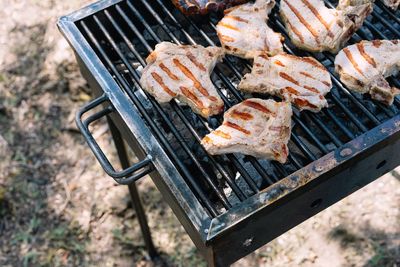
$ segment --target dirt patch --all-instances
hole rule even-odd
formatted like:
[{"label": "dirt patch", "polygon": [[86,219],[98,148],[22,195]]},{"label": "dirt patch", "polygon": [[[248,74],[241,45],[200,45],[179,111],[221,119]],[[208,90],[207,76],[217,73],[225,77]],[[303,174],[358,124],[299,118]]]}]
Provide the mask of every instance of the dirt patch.
[{"label": "dirt patch", "polygon": [[[196,266],[206,265],[149,178],[144,179],[139,186],[156,245],[162,255],[163,261],[154,264],[148,261],[135,214],[130,203],[127,188],[117,185],[103,173],[75,126],[73,120],[76,110],[91,98],[90,90],[78,71],[72,52],[55,27],[57,18],[89,2],[81,0],[59,1],[46,0],[40,1],[14,0],[0,3],[0,219],[0,266],[133,266]],[[234,266],[399,266],[400,249],[400,174],[394,171],[285,234],[239,262]],[[92,129],[102,147],[115,161],[115,152],[104,121],[100,121]]]}]

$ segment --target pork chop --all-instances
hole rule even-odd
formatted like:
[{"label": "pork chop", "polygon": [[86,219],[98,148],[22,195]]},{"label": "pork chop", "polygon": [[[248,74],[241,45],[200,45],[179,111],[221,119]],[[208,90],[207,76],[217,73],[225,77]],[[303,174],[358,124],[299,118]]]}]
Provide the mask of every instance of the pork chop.
[{"label": "pork chop", "polygon": [[305,50],[316,52],[329,51],[336,54],[346,43],[350,38],[362,25],[367,16],[372,12],[372,3],[363,3],[367,0],[345,0],[339,5],[337,9],[331,9],[326,7],[323,0],[281,0],[280,13],[285,25],[290,38],[295,45]]},{"label": "pork chop", "polygon": [[140,82],[143,88],[148,92],[160,103],[165,103],[171,101],[174,97],[187,104],[197,113],[206,118],[223,112],[224,106],[223,102],[211,81],[210,74],[218,61],[222,59],[224,54],[223,49],[217,47],[189,46],[180,46],[167,42],[163,42],[155,46],[155,50],[150,54],[146,60],[148,65],[143,71]]},{"label": "pork chop", "polygon": [[360,43],[349,46],[340,51],[335,60],[335,68],[337,73],[339,73],[341,81],[350,89],[362,93],[370,93],[372,98],[388,105],[392,104],[396,95],[400,93],[399,88],[391,87],[385,79],[389,76],[398,74],[400,67],[400,40],[375,40],[373,41],[361,41]]},{"label": "pork chop", "polygon": [[255,57],[252,72],[244,76],[238,87],[241,90],[249,92],[265,93],[279,96],[285,100],[290,101],[301,110],[310,110],[318,113],[322,108],[328,105],[327,101],[324,96],[329,92],[332,87],[330,75],[323,65],[313,58],[309,57],[299,57],[283,53],[269,58],[265,53],[261,53]]},{"label": "pork chop", "polygon": [[275,0],[258,0],[254,3],[249,3],[238,6],[225,11],[225,16],[217,25],[217,33],[222,45],[228,54],[232,54],[244,58],[253,58],[257,52],[265,52],[271,55],[274,55],[283,51],[282,43],[284,39],[281,34],[273,31],[267,24],[268,16],[275,4]]},{"label": "pork chop", "polygon": [[384,4],[389,7],[393,9],[393,10],[397,10],[399,8],[400,4],[400,0],[383,0]]},{"label": "pork chop", "polygon": [[209,134],[202,140],[202,144],[208,152],[213,155],[232,153],[240,153],[253,156],[260,158],[270,159],[285,163],[289,154],[287,145],[291,134],[291,121],[292,111],[290,103],[282,102],[279,103],[272,100],[264,100],[255,98],[246,100],[241,103],[230,108],[224,115],[224,121],[222,125],[214,131]]},{"label": "pork chop", "polygon": [[[358,5],[368,3],[372,3],[376,1],[374,0],[340,0],[339,3],[339,7],[349,5]],[[382,0],[383,3],[387,6],[393,9],[393,10],[397,10],[400,4],[400,0]]]}]

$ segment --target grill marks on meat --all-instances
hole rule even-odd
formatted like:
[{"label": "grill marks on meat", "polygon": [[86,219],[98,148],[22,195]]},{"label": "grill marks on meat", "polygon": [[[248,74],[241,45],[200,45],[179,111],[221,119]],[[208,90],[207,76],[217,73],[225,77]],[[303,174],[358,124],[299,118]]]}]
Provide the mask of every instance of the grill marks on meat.
[{"label": "grill marks on meat", "polygon": [[271,55],[274,55],[283,51],[283,47],[282,45],[283,39],[282,35],[273,31],[267,24],[268,16],[275,4],[275,0],[258,0],[254,3],[249,3],[238,6],[226,11],[224,17],[217,25],[217,33],[221,43],[228,54],[232,54],[244,58],[253,58],[258,52],[265,52]]},{"label": "grill marks on meat", "polygon": [[295,45],[303,49],[314,52],[328,51],[335,53],[339,50],[362,25],[365,19],[372,11],[372,3],[369,3],[369,0],[342,0],[337,9],[331,9],[326,7],[323,0],[281,0],[280,13],[287,30],[290,38]]},{"label": "grill marks on meat", "polygon": [[291,121],[292,111],[290,103],[283,102],[279,103],[272,100],[254,99],[246,100],[239,104],[234,106],[227,111],[224,116],[224,122],[219,128],[209,134],[202,140],[202,144],[208,152],[213,155],[232,153],[240,153],[253,156],[260,158],[270,159],[285,163],[289,153],[287,145],[289,141],[291,133]]},{"label": "grill marks on meat", "polygon": [[210,75],[217,61],[221,60],[223,56],[223,49],[215,47],[189,46],[180,46],[167,42],[162,42],[156,46],[155,50],[150,54],[146,60],[148,64],[143,72],[140,82],[144,89],[150,93],[160,103],[165,103],[171,101],[174,97],[187,104],[197,113],[206,118],[213,115],[220,114],[223,110],[224,104],[217,91],[210,79]]},{"label": "grill marks on meat", "polygon": [[245,75],[238,87],[241,90],[249,92],[265,93],[279,96],[287,101],[291,101],[294,104],[301,110],[310,110],[318,113],[323,107],[327,107],[328,103],[324,96],[329,92],[332,87],[330,75],[323,65],[313,58],[307,57],[299,57],[287,54],[281,54],[271,57],[261,53],[254,60],[254,65],[251,73]]},{"label": "grill marks on meat", "polygon": [[227,8],[229,8],[235,5],[242,4],[248,2],[248,0],[172,0],[173,4],[178,7],[181,11],[187,15],[204,14],[209,13],[207,12],[214,11],[223,10]]},{"label": "grill marks on meat", "polygon": [[338,54],[335,60],[335,70],[339,73],[341,81],[350,89],[362,93],[370,93],[372,98],[388,105],[392,105],[395,95],[400,94],[399,88],[391,87],[385,79],[389,76],[398,74],[400,67],[400,40],[375,40],[373,41],[363,41],[357,44],[352,45],[345,48]]}]

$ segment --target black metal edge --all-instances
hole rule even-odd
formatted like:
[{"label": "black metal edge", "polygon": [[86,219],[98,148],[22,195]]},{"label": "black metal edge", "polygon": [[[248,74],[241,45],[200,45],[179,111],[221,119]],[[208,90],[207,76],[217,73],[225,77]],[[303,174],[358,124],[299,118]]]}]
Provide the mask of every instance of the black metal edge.
[{"label": "black metal edge", "polygon": [[214,241],[235,228],[240,224],[246,224],[249,218],[253,218],[255,214],[267,209],[272,209],[290,200],[290,195],[299,191],[307,185],[322,182],[326,179],[333,176],[344,168],[350,168],[349,163],[385,140],[395,135],[400,136],[400,114],[386,122],[353,140],[334,151],[274,184],[243,202],[240,206],[235,207],[217,217],[212,219],[208,232],[207,241],[207,245],[211,246]]},{"label": "black metal edge", "polygon": [[[147,127],[135,108],[133,103],[126,97],[108,71],[91,48],[77,27],[74,22],[65,17],[58,21],[58,27],[71,46],[76,54],[80,57],[81,61],[93,76],[96,81],[107,96],[112,104],[136,139],[141,145],[145,153],[152,156],[154,165],[165,183],[175,195],[180,205],[184,210],[192,225],[198,232],[202,240],[205,242],[207,235],[206,233],[211,221],[211,219],[185,182],[183,178],[160,145]],[[191,205],[191,209],[184,209],[187,205]]]},{"label": "black metal edge", "polygon": [[62,17],[58,20],[75,22],[77,21],[91,15],[111,6],[123,1],[124,0],[101,0],[88,5],[80,9]]}]

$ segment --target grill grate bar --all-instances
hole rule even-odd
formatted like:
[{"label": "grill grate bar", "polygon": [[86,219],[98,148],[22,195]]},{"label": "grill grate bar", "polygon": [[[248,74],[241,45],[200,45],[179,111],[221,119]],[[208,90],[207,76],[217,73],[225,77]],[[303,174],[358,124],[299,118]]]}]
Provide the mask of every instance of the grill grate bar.
[{"label": "grill grate bar", "polygon": [[317,158],[308,148],[304,143],[298,136],[294,136],[292,135],[293,142],[298,146],[302,148],[302,149],[306,154],[307,157],[313,161],[317,160]]},{"label": "grill grate bar", "polygon": [[343,142],[340,141],[339,138],[335,137],[337,136],[333,134],[333,132],[328,129],[328,128],[322,120],[317,116],[309,116],[309,114],[305,114],[305,117],[308,117],[324,131],[331,139],[335,144],[338,148],[339,147],[343,145]]},{"label": "grill grate bar", "polygon": [[355,136],[340,120],[331,110],[327,109],[326,108],[325,113],[330,118],[334,121],[334,122],[348,138],[352,139],[351,140],[355,138]]},{"label": "grill grate bar", "polygon": [[168,141],[163,134],[155,124],[145,110],[143,105],[131,90],[128,84],[121,75],[111,61],[107,54],[100,45],[97,39],[89,28],[84,21],[81,21],[80,24],[85,33],[106,62],[108,66],[112,71],[124,88],[126,93],[128,93],[130,97],[138,108],[142,115],[155,133],[164,146],[172,156],[175,162],[178,166],[183,172],[187,178],[192,187],[195,191],[202,202],[206,207],[209,213],[214,217],[218,216],[220,214],[215,207],[214,207],[209,199],[200,188],[195,181],[195,179],[185,165],[174,152]]},{"label": "grill grate bar", "polygon": [[294,165],[296,169],[301,169],[303,166],[297,159],[290,154],[289,155],[289,161]]}]

